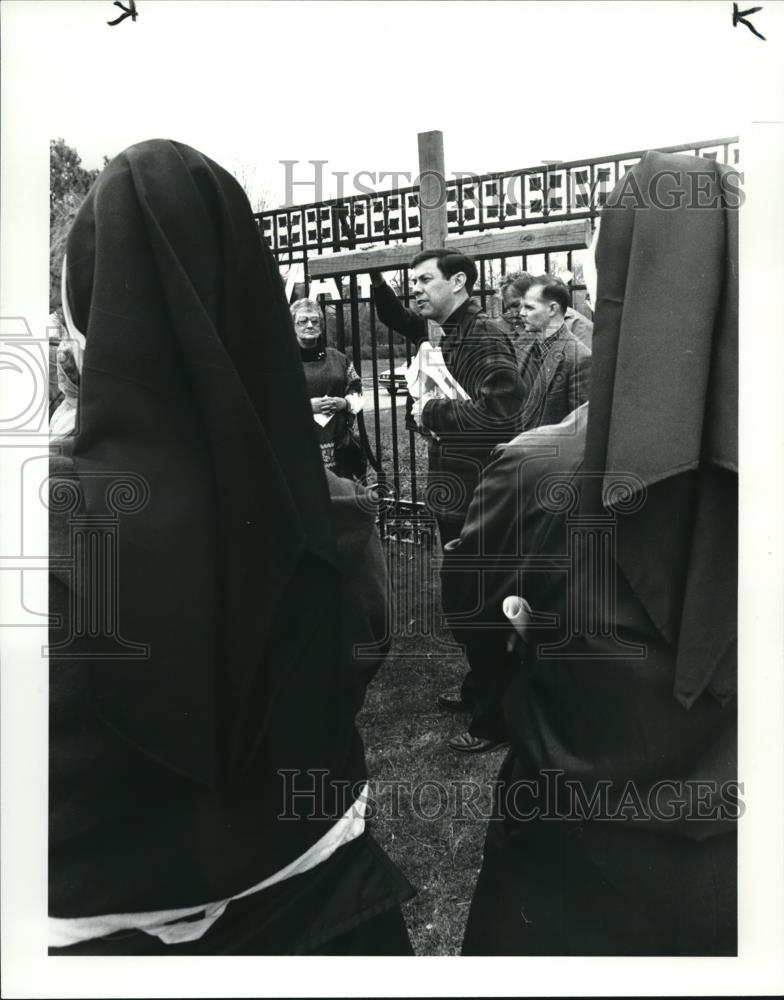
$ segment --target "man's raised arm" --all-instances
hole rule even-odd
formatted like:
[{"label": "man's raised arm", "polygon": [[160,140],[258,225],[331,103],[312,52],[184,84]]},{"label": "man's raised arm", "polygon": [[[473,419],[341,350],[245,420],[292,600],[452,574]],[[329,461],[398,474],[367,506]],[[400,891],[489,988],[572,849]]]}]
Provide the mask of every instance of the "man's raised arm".
[{"label": "man's raised arm", "polygon": [[380,271],[371,271],[370,276],[372,288],[372,297],[378,318],[383,323],[416,344],[426,339],[428,335],[428,327],[427,320],[414,311],[405,307],[392,289],[385,281]]}]

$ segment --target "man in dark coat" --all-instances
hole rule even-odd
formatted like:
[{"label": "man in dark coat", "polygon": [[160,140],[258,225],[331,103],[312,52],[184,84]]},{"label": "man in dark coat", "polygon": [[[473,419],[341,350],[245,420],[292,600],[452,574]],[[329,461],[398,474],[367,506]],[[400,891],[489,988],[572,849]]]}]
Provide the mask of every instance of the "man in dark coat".
[{"label": "man in dark coat", "polygon": [[[501,292],[505,302],[511,303],[515,297],[520,309],[519,316],[523,326],[514,343],[525,391],[522,425],[523,432],[558,425],[588,400],[591,371],[591,350],[568,329],[569,293],[563,282],[546,274],[535,278],[524,272]],[[507,732],[502,710],[502,698],[510,677],[512,658],[494,628],[479,620],[486,609],[487,595],[483,589],[493,569],[477,551],[480,567],[474,599],[477,616],[466,616],[462,607],[452,626],[455,638],[465,646],[469,662],[480,664],[483,678],[482,697],[466,734],[456,739],[459,744],[470,746],[473,738]],[[448,589],[451,581],[444,575],[442,584]],[[471,691],[471,674],[463,690]]]},{"label": "man in dark coat", "polygon": [[[500,284],[500,290],[503,320],[510,326],[512,339],[516,350],[525,348],[527,339],[519,336],[524,327],[524,322],[520,314],[524,296],[534,282],[534,276],[526,271],[506,273]],[[588,315],[569,305],[564,312],[564,321],[568,330],[590,350],[592,346],[593,322]],[[571,299],[573,293],[570,290],[569,294]],[[568,290],[572,286],[566,286]],[[587,310],[588,306],[582,306]]]},{"label": "man in dark coat", "polygon": [[[501,326],[487,317],[470,295],[478,274],[472,260],[446,249],[425,250],[411,261],[410,278],[417,311],[405,308],[377,271],[371,275],[375,305],[379,319],[418,346],[429,338],[428,319],[440,325],[444,333],[434,347],[440,347],[447,371],[466,392],[468,399],[429,398],[417,400],[412,412],[429,443],[429,471],[425,500],[438,525],[442,545],[458,537],[477,482],[494,446],[509,440],[521,429],[521,415],[524,405],[524,390],[511,342]],[[483,752],[496,746],[504,739],[503,724],[493,698],[494,719],[481,719],[486,686],[482,662],[471,664],[460,696],[440,695],[439,706],[452,710],[478,710],[478,728],[449,743],[453,748],[468,752]]]},{"label": "man in dark coat", "polygon": [[528,338],[519,351],[521,375],[526,389],[526,401],[522,421],[524,431],[541,426],[558,424],[570,413],[587,400],[590,386],[591,350],[567,329],[565,318],[569,305],[569,294],[562,282],[545,275],[533,280],[522,301],[521,312]]}]

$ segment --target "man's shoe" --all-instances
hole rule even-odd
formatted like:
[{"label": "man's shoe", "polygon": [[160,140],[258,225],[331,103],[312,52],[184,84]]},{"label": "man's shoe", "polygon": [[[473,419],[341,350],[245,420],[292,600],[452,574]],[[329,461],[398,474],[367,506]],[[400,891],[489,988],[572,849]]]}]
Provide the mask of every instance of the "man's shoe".
[{"label": "man's shoe", "polygon": [[451,749],[462,753],[473,754],[481,754],[493,751],[499,748],[508,746],[508,740],[489,739],[472,736],[470,733],[466,732],[447,741],[447,744]]},{"label": "man's shoe", "polygon": [[460,694],[454,694],[446,692],[438,695],[437,699],[437,703],[439,707],[447,710],[456,712],[471,711],[473,707],[464,702]]}]

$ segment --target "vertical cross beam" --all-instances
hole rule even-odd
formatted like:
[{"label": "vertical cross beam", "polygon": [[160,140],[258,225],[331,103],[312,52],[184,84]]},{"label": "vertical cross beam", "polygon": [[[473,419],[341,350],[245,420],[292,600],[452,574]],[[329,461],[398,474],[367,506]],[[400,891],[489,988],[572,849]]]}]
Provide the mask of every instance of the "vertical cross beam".
[{"label": "vertical cross beam", "polygon": [[446,185],[443,140],[443,133],[439,131],[431,131],[418,134],[419,169],[420,176],[419,199],[423,251],[445,246],[447,228]]},{"label": "vertical cross beam", "polygon": [[[418,133],[419,172],[419,202],[423,250],[434,249],[445,246],[447,233],[446,187],[443,136],[441,131]],[[438,342],[440,329],[432,320],[428,320],[428,338],[433,342]]]}]

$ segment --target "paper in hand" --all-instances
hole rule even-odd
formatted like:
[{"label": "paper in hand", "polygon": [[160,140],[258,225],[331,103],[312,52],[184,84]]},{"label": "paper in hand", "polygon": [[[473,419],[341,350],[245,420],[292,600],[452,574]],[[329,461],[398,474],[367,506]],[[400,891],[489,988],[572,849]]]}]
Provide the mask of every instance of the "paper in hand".
[{"label": "paper in hand", "polygon": [[406,372],[406,381],[409,394],[416,400],[427,394],[434,398],[465,401],[471,398],[447,368],[440,348],[434,347],[431,342],[426,340],[421,343],[417,352]]},{"label": "paper in hand", "polygon": [[520,596],[513,595],[504,599],[502,607],[504,614],[520,637],[525,639],[527,626],[532,614],[532,609],[526,600]]}]

